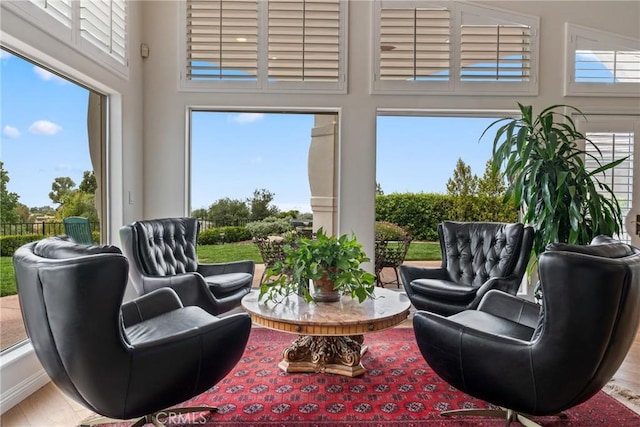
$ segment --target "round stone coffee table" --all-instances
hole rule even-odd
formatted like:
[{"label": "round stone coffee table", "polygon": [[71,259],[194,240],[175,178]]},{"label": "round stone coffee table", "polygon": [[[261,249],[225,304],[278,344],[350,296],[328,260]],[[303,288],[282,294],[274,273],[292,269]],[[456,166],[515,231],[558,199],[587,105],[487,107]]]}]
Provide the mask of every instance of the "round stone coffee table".
[{"label": "round stone coffee table", "polygon": [[410,302],[405,293],[382,288],[375,288],[375,298],[365,300],[362,304],[348,296],[343,296],[339,302],[327,303],[308,303],[302,298],[293,294],[280,303],[258,301],[259,291],[253,291],[242,299],[242,306],[250,315],[255,324],[273,329],[300,335],[294,342],[283,351],[283,359],[278,366],[286,372],[325,372],[353,377],[361,375],[366,371],[361,362],[361,356],[366,350],[363,334],[378,331],[398,325],[409,316]]}]

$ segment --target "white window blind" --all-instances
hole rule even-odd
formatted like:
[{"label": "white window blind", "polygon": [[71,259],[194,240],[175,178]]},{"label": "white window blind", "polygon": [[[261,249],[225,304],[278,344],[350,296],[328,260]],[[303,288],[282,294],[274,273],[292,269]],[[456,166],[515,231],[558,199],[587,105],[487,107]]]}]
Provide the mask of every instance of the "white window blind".
[{"label": "white window blind", "polygon": [[517,24],[464,24],[464,14],[461,29],[460,56],[460,79],[467,81],[529,81],[531,72],[530,56],[531,52],[531,27]]},{"label": "white window blind", "polygon": [[258,73],[258,0],[187,0],[187,78],[194,80],[255,80]]},{"label": "white window blind", "polygon": [[294,89],[298,91],[343,91],[345,78],[345,35],[346,0],[187,0],[184,7],[185,39],[184,61],[181,85],[184,89],[244,90],[285,91]]},{"label": "white window blind", "polygon": [[414,8],[410,9],[382,8],[380,15],[380,55],[379,76],[380,80],[428,80],[445,81],[449,80],[451,55],[450,48],[450,28],[451,22],[450,11],[445,8]]},{"label": "white window blind", "polygon": [[635,40],[605,32],[575,25],[567,24],[567,75],[565,91],[567,95],[635,96],[640,96],[640,40]]},{"label": "white window blind", "polygon": [[269,80],[288,81],[337,82],[340,77],[340,0],[268,0],[268,76]]},{"label": "white window blind", "polygon": [[72,28],[72,0],[30,0],[30,2],[36,5],[56,20],[68,28]]},{"label": "white window blind", "polygon": [[537,94],[537,33],[540,21],[536,17],[455,1],[404,1],[376,0],[374,27],[374,66],[376,70],[373,86],[373,92],[421,94],[427,93],[466,94]]},{"label": "white window blind", "polygon": [[[621,209],[622,219],[626,217],[632,207],[633,183],[633,162],[634,132],[586,132],[587,138],[591,140],[593,144],[586,143],[585,150],[600,160],[601,164],[605,164],[626,157],[626,160],[614,168],[599,174],[598,179],[609,186],[615,195]],[[586,157],[585,162],[586,169],[591,171],[595,170],[601,166],[596,160]],[[618,237],[630,243],[630,237],[626,232]],[[600,150],[602,157],[601,157],[593,143]]]},{"label": "white window blind", "polygon": [[127,55],[126,36],[127,32],[126,23],[126,4],[125,0],[80,0],[80,33],[82,38],[113,58],[119,63],[125,65],[127,64]]}]

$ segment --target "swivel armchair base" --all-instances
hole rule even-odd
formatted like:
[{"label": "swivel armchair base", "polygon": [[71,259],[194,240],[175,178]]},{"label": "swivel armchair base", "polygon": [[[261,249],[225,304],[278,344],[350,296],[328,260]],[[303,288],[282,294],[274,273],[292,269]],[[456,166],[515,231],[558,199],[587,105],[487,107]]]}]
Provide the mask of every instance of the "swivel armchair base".
[{"label": "swivel armchair base", "polygon": [[[214,413],[218,411],[218,408],[210,406],[195,406],[193,407],[187,407],[171,408],[144,416],[133,423],[130,427],[141,427],[149,423],[157,427],[165,427],[165,424],[160,420],[163,418],[170,418],[178,415],[197,412],[205,412]],[[88,427],[106,424],[118,423],[124,421],[117,419],[96,415],[85,418],[80,424],[80,427]]]},{"label": "swivel armchair base", "polygon": [[[445,417],[458,416],[456,415],[465,416],[480,416],[494,418],[506,419],[506,427],[510,426],[512,422],[519,422],[525,427],[541,427],[541,425],[533,421],[523,414],[513,410],[500,408],[496,409],[461,409],[441,412],[440,415]],[[557,415],[561,418],[565,418],[566,416],[563,412]]]}]

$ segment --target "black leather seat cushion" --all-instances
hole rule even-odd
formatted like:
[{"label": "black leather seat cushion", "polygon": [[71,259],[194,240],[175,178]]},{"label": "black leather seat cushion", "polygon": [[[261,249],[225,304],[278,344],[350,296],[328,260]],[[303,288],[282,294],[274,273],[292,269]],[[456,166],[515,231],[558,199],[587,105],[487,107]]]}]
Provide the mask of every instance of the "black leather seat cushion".
[{"label": "black leather seat cushion", "polygon": [[534,329],[517,322],[481,311],[475,310],[467,310],[448,317],[453,321],[463,325],[469,326],[476,330],[478,330],[495,335],[505,336],[521,340],[528,341],[533,337]]},{"label": "black leather seat cushion", "polygon": [[248,283],[252,283],[253,277],[250,273],[225,273],[212,276],[203,277],[213,292],[218,293],[224,293],[236,290],[245,287]]},{"label": "black leather seat cushion", "polygon": [[125,329],[125,334],[129,343],[137,348],[160,345],[166,341],[174,339],[178,336],[182,338],[201,335],[202,332],[212,328],[216,321],[211,315],[199,307],[194,306],[190,306],[174,310],[168,312],[133,325]]}]

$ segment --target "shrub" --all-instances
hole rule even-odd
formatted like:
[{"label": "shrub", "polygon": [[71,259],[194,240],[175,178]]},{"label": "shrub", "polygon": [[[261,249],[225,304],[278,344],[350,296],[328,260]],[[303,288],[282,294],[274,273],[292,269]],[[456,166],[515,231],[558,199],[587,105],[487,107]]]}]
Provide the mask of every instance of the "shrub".
[{"label": "shrub", "polygon": [[28,243],[35,241],[40,240],[47,236],[39,234],[24,234],[22,235],[16,235],[0,236],[0,256],[8,257],[12,257],[15,251],[21,246]]},{"label": "shrub", "polygon": [[[209,245],[225,243],[230,243],[248,240],[250,240],[251,236],[249,232],[245,227],[235,226],[228,226],[224,227],[211,227],[200,232],[198,236],[198,245]],[[222,236],[224,233],[224,240]]]},{"label": "shrub", "polygon": [[380,221],[375,221],[375,240],[402,240],[408,234],[406,230],[396,224],[388,222]]},{"label": "shrub", "polygon": [[266,237],[272,235],[281,235],[293,229],[290,217],[284,218],[268,217],[261,221],[257,221],[246,224],[246,227],[252,237]]}]

